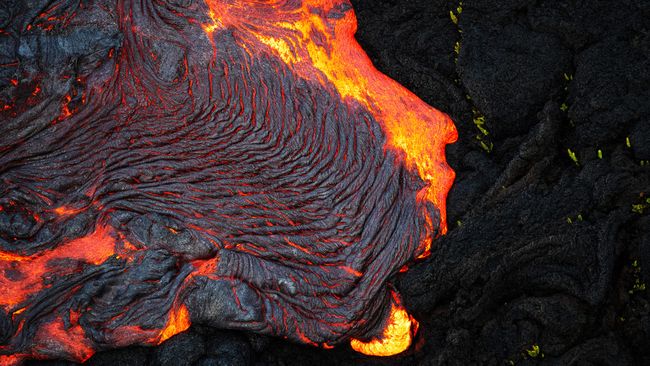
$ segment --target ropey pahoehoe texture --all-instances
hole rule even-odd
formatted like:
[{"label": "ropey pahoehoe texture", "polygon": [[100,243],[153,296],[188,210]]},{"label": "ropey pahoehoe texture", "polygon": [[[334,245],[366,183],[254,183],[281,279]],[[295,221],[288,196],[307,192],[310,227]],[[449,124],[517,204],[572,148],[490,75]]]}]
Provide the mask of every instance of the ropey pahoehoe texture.
[{"label": "ropey pahoehoe texture", "polygon": [[375,69],[353,37],[357,22],[349,2],[324,0],[282,1],[139,1],[85,2],[61,0],[46,2],[13,4],[2,31],[17,61],[10,63],[0,133],[0,259],[2,363],[34,358],[85,361],[97,351],[136,345],[158,345],[194,324],[282,337],[300,343],[329,349],[351,340],[353,348],[365,354],[392,355],[408,348],[418,323],[407,314],[388,279],[414,260],[429,256],[432,240],[446,232],[445,200],[455,174],[445,162],[444,147],[457,139],[451,119]]}]

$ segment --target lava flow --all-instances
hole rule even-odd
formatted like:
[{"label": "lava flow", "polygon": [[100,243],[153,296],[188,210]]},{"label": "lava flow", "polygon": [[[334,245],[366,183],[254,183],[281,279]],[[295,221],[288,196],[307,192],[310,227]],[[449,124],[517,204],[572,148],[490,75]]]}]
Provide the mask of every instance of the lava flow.
[{"label": "lava flow", "polygon": [[2,92],[4,107],[0,111],[0,279],[4,296],[0,301],[0,364],[11,364],[27,358],[61,358],[84,362],[97,350],[137,344],[156,345],[196,323],[284,337],[297,342],[328,348],[346,342],[364,354],[384,356],[400,353],[409,347],[418,324],[405,310],[388,280],[408,263],[430,254],[432,240],[446,232],[445,200],[455,175],[445,161],[444,146],[456,140],[456,131],[449,117],[428,105],[376,69],[355,40],[356,19],[347,0],[208,0],[204,1],[121,0],[95,3],[55,0],[36,17],[16,16],[0,35],[23,39],[27,48],[35,41],[55,56],[23,51],[18,76]]}]

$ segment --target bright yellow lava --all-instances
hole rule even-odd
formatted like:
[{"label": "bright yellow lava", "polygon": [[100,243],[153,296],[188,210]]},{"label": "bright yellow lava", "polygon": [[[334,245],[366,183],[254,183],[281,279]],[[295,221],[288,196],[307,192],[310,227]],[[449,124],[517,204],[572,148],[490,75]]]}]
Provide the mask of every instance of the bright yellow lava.
[{"label": "bright yellow lava", "polygon": [[377,356],[390,356],[398,354],[409,348],[412,342],[413,335],[418,325],[417,321],[408,314],[404,308],[393,303],[391,309],[390,317],[388,323],[384,329],[381,338],[374,339],[368,342],[364,342],[357,339],[352,339],[350,345],[356,351],[366,355]]},{"label": "bright yellow lava", "polygon": [[[426,185],[418,195],[418,200],[432,202],[440,213],[439,234],[447,233],[446,212],[446,197],[456,175],[445,160],[445,146],[456,141],[457,132],[453,123],[447,115],[426,104],[410,91],[377,70],[354,37],[357,26],[356,18],[352,11],[347,11],[334,19],[325,15],[340,5],[338,0],[303,0],[300,7],[287,9],[287,2],[279,0],[269,0],[261,4],[226,3],[221,0],[205,0],[210,8],[211,24],[204,25],[207,34],[221,27],[239,29],[242,42],[251,44],[259,42],[266,46],[303,78],[321,83],[326,87],[331,84],[343,98],[355,101],[370,111],[381,126],[387,139],[384,147],[397,153],[409,169],[415,169]],[[433,235],[426,235],[418,251],[418,258],[429,255]],[[254,29],[242,27],[242,23],[256,24]],[[257,49],[246,44],[241,45],[246,50]],[[426,230],[432,234],[433,224]]]},{"label": "bright yellow lava", "polygon": [[[457,131],[449,116],[426,104],[410,91],[377,70],[354,37],[357,25],[356,18],[352,11],[340,11],[341,0],[304,0],[300,3],[281,0],[267,0],[263,2],[228,2],[221,0],[205,0],[209,7],[211,23],[204,26],[207,36],[218,29],[234,28],[239,30],[238,37],[242,48],[248,51],[261,49],[252,45],[261,43],[267,48],[264,52],[272,52],[302,78],[320,83],[326,88],[333,88],[352,107],[356,104],[368,110],[380,125],[386,137],[384,149],[392,151],[407,168],[417,171],[425,186],[418,192],[417,200],[424,207],[431,202],[440,213],[439,231],[434,233],[434,224],[428,214],[425,230],[416,254],[418,258],[429,256],[434,234],[441,235],[447,233],[446,212],[446,197],[456,175],[445,160],[445,146],[456,141]],[[357,339],[352,340],[352,348],[367,355],[386,356],[397,354],[408,348],[412,340],[412,329],[417,329],[417,323],[396,300],[391,309],[390,321],[384,330],[382,338],[365,343]]]},{"label": "bright yellow lava", "polygon": [[184,331],[188,329],[191,325],[189,312],[186,306],[183,303],[177,310],[173,308],[170,313],[168,322],[166,326],[162,331],[160,335],[159,339],[157,343],[159,344],[170,338],[175,335]]}]

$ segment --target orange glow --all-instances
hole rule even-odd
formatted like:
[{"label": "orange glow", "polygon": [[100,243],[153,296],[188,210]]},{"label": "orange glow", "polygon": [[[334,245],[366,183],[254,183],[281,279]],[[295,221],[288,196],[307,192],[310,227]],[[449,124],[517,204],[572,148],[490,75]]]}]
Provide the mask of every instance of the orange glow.
[{"label": "orange glow", "polygon": [[[201,27],[212,44],[216,56],[217,48],[214,41],[221,30],[236,30],[234,39],[249,56],[271,61],[289,65],[292,73],[312,83],[316,83],[336,100],[340,97],[348,111],[368,113],[382,131],[373,141],[382,141],[386,160],[400,175],[407,168],[409,178],[417,174],[423,182],[408,193],[409,207],[415,206],[420,222],[411,226],[417,233],[395,246],[395,250],[407,248],[409,257],[400,252],[395,257],[401,262],[371,272],[369,261],[378,257],[373,253],[361,256],[365,260],[336,261],[285,237],[287,245],[308,259],[295,268],[291,266],[293,257],[287,256],[288,265],[296,277],[315,264],[309,257],[319,255],[329,266],[313,273],[333,294],[322,302],[334,317],[331,321],[313,316],[307,320],[322,320],[322,327],[315,330],[303,326],[299,317],[293,339],[328,349],[333,347],[322,340],[340,342],[342,338],[310,337],[331,327],[333,337],[344,337],[349,328],[366,322],[348,320],[365,310],[360,306],[343,307],[356,300],[345,287],[367,282],[372,290],[377,286],[385,286],[385,278],[410,259],[427,257],[436,236],[446,233],[446,197],[455,175],[445,161],[445,146],[458,138],[455,127],[447,115],[427,105],[415,95],[376,69],[354,38],[357,24],[353,12],[342,10],[341,0],[304,0],[297,2],[282,0],[247,1],[204,0],[210,9]],[[134,267],[138,265],[138,256],[130,256],[136,251],[149,250],[147,243],[129,242],[119,226],[114,229],[101,221],[110,211],[120,207],[97,205],[97,225],[94,232],[79,238],[54,237],[51,250],[38,246],[38,254],[26,255],[0,251],[0,288],[6,293],[0,300],[0,306],[18,325],[15,335],[32,319],[35,295],[53,285],[62,276],[84,273],[88,265],[99,265],[110,259],[119,259]],[[35,336],[27,355],[0,356],[0,365],[18,363],[21,357],[40,358],[59,353],[70,359],[83,362],[93,355],[95,348],[128,346],[134,344],[159,344],[191,327],[191,315],[178,294],[168,313],[158,309],[155,327],[133,324],[135,317],[126,311],[95,330],[79,326],[79,313],[70,310],[69,321],[64,321],[69,307],[45,308],[27,336]],[[419,323],[407,313],[394,291],[387,317],[375,337],[365,340],[351,339],[351,348],[366,355],[389,356],[409,349]],[[218,271],[221,259],[216,254],[213,258],[192,260],[194,268],[183,287],[196,275],[219,281],[228,271]],[[34,213],[34,219],[42,226],[56,214],[55,224],[65,225],[68,218],[87,210],[63,205],[55,208],[48,200],[47,212]],[[58,123],[76,114],[85,102],[85,95],[73,93],[62,97],[59,116],[51,123]],[[254,243],[244,245],[224,239],[223,247],[234,246],[245,254],[258,255],[266,247],[255,247]],[[191,65],[186,58],[184,63],[190,99],[194,100],[192,85],[196,87],[204,78],[190,78]],[[187,228],[208,233],[217,249],[223,246],[214,238],[220,234],[188,222]],[[323,292],[307,275],[298,280],[290,275],[292,281]],[[98,182],[87,194],[97,202],[114,202],[114,197],[105,201],[93,196],[101,186]],[[115,61],[116,75],[124,75],[117,61],[128,56],[125,46]],[[432,204],[440,211],[440,223],[435,222],[430,212]],[[85,332],[102,332],[102,343],[97,343],[97,337],[86,337]],[[161,196],[180,199],[182,192],[162,192]],[[364,118],[349,118],[347,124],[364,123]],[[350,254],[355,248],[356,229],[350,240]],[[233,286],[235,301],[244,312],[248,307],[242,306]],[[293,332],[293,324],[287,325],[286,311],[283,327]],[[212,101],[212,75],[209,76],[210,97]],[[83,312],[95,311],[89,306],[77,310]],[[132,15],[118,12],[124,20]],[[168,228],[172,234],[183,234],[172,228]],[[275,312],[267,312],[274,317],[270,323],[276,322]],[[132,74],[144,73],[139,69],[133,69]],[[132,286],[131,281],[116,286]],[[379,131],[373,125],[370,134]],[[80,290],[75,287],[68,290],[72,293]],[[405,264],[399,272],[409,269]],[[226,259],[223,266],[231,267]],[[114,58],[112,48],[108,57]],[[238,191],[243,196],[252,194]],[[115,117],[121,120],[121,111]],[[171,172],[176,168],[164,167]],[[269,228],[275,224],[267,221]],[[14,108],[5,104],[4,109]],[[196,218],[204,217],[197,212]]]},{"label": "orange glow", "polygon": [[[449,116],[424,103],[417,96],[377,70],[354,38],[357,25],[353,12],[337,10],[340,0],[303,0],[299,8],[289,9],[294,3],[288,4],[280,0],[270,0],[263,3],[227,2],[220,0],[207,0],[211,22],[203,27],[211,42],[215,31],[222,29],[237,29],[240,46],[253,57],[259,52],[276,55],[302,78],[335,90],[352,109],[358,104],[369,111],[380,125],[386,137],[384,150],[393,152],[407,169],[417,172],[424,184],[416,197],[425,218],[415,257],[421,259],[429,256],[433,239],[447,232],[446,211],[446,197],[456,175],[445,160],[445,145],[457,141],[457,131]],[[385,356],[397,354],[409,348],[418,324],[401,305],[397,295],[393,294],[394,301],[391,308],[390,317],[380,338],[366,342],[356,339],[351,340],[352,349],[368,355]],[[439,210],[440,222],[434,223],[427,209],[430,203]],[[348,273],[356,275],[357,270],[344,268]],[[328,17],[331,11],[337,12],[337,16]],[[244,24],[255,24],[251,28]],[[440,230],[435,233],[437,223]]]},{"label": "orange glow", "polygon": [[193,265],[196,269],[196,271],[189,275],[192,277],[195,276],[205,276],[209,278],[214,278],[214,275],[217,271],[220,259],[218,255],[216,257],[206,260],[196,260],[192,262]]},{"label": "orange glow", "polygon": [[62,106],[61,115],[59,116],[59,120],[62,120],[69,117],[73,114],[69,107],[69,103],[70,103],[72,99],[70,95],[66,95],[64,99],[64,103]]},{"label": "orange glow", "polygon": [[17,262],[24,261],[30,259],[30,257],[26,256],[15,255],[11,253],[4,252],[0,252],[0,262],[4,261],[8,261]]},{"label": "orange glow", "polygon": [[144,329],[137,325],[123,325],[110,330],[107,334],[107,339],[116,347],[124,347],[139,343],[144,344],[158,344],[158,338],[160,335],[160,329]]},{"label": "orange glow", "polygon": [[[7,253],[0,253],[0,286],[5,294],[0,300],[0,305],[7,311],[27,299],[30,294],[38,292],[46,286],[43,282],[44,276],[54,271],[60,275],[73,272],[78,269],[73,266],[58,267],[54,268],[49,262],[59,258],[93,264],[99,264],[103,262],[115,253],[115,240],[111,234],[111,229],[106,226],[98,226],[95,231],[87,236],[72,240],[58,247],[53,251],[45,251],[34,256],[20,256]],[[18,261],[26,262],[17,267],[12,264]],[[7,273],[14,273],[12,278],[21,278],[18,280],[8,278]],[[18,271],[19,275],[14,274]]]},{"label": "orange glow", "polygon": [[[357,26],[356,18],[352,11],[344,12],[340,19],[330,19],[326,15],[341,2],[336,0],[304,0],[300,8],[290,11],[283,8],[284,2],[277,0],[265,2],[260,9],[247,3],[226,4],[220,0],[206,0],[212,24],[203,25],[209,38],[215,30],[222,28],[234,28],[242,31],[242,47],[247,50],[260,49],[246,44],[260,42],[268,47],[266,51],[276,55],[305,79],[317,82],[325,86],[332,85],[341,96],[351,102],[356,102],[369,110],[380,124],[387,138],[384,148],[397,153],[409,169],[415,169],[426,185],[417,196],[420,202],[431,201],[440,212],[440,234],[447,233],[446,212],[446,197],[456,174],[445,161],[445,145],[457,141],[457,132],[453,123],[447,115],[424,103],[414,94],[377,70],[354,38]],[[430,254],[433,227],[431,223],[419,247],[418,258],[424,258]],[[256,24],[254,29],[240,27],[237,19],[245,19]],[[318,37],[324,41],[317,42]],[[323,10],[317,12],[311,9]]]},{"label": "orange glow", "polygon": [[107,335],[111,343],[118,347],[123,347],[135,344],[143,344],[158,345],[177,334],[187,330],[191,325],[189,309],[182,303],[181,306],[173,305],[169,313],[166,325],[161,329],[146,329],[136,325],[125,325],[114,328]]},{"label": "orange glow", "polygon": [[398,354],[408,349],[411,344],[418,327],[418,322],[411,316],[407,312],[402,305],[398,302],[398,298],[393,294],[394,301],[391,306],[390,316],[380,338],[376,338],[366,342],[356,339],[352,339],[350,343],[351,347],[356,351],[366,355],[375,356],[390,356]]},{"label": "orange glow", "polygon": [[24,312],[26,308],[24,307],[19,309],[18,309],[14,311],[13,310],[12,316],[16,316]]},{"label": "orange glow", "polygon": [[53,321],[45,324],[39,329],[35,337],[37,344],[47,344],[49,348],[53,348],[53,343],[57,344],[57,348],[63,350],[68,354],[69,358],[82,362],[90,358],[95,352],[91,346],[90,342],[85,337],[85,332],[76,322],[71,313],[71,319],[72,326],[66,329],[63,321],[60,316]]},{"label": "orange glow", "polygon": [[186,306],[183,304],[177,308],[173,308],[170,313],[168,322],[166,326],[160,334],[159,339],[157,343],[159,344],[170,338],[175,335],[184,331],[188,329],[191,325],[189,312]]},{"label": "orange glow", "polygon": [[12,366],[19,365],[22,361],[25,355],[0,355],[0,366]]},{"label": "orange glow", "polygon": [[55,213],[60,216],[66,216],[75,214],[81,211],[80,209],[76,209],[69,207],[65,206],[61,206],[54,209],[54,213]]}]

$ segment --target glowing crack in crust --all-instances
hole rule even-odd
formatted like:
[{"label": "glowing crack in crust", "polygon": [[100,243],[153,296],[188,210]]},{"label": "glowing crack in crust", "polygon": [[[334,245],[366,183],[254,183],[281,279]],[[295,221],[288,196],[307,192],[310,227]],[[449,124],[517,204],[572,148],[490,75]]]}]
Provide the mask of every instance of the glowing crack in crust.
[{"label": "glowing crack in crust", "polygon": [[31,92],[27,105],[44,113],[15,112],[19,106],[7,104],[3,110],[11,122],[0,126],[0,211],[0,286],[6,294],[0,301],[0,365],[28,358],[62,358],[85,361],[98,349],[161,343],[195,323],[285,337],[294,341],[327,348],[349,341],[353,349],[368,355],[389,356],[408,349],[418,324],[406,311],[387,280],[409,262],[429,255],[433,238],[446,233],[445,198],[455,176],[443,157],[445,145],[456,140],[456,131],[449,117],[428,105],[375,68],[355,40],[356,19],[347,0],[268,0],[144,1],[116,0],[113,10],[102,7],[75,8],[57,0],[39,16],[49,22],[27,29],[43,35],[83,25],[83,18],[104,19],[107,28],[114,27],[116,44],[96,51],[97,59],[81,67],[73,88],[58,97],[60,105],[47,109],[52,99],[39,99],[48,89],[46,79]]}]

